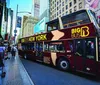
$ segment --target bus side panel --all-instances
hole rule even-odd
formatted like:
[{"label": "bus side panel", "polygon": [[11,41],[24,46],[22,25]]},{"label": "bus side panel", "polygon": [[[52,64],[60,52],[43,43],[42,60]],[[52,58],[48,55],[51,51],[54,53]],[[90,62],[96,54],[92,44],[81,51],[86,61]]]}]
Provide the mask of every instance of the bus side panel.
[{"label": "bus side panel", "polygon": [[86,57],[86,59],[85,63],[86,61],[85,66],[85,71],[89,73],[96,74],[96,61],[91,59],[87,59]]},{"label": "bus side panel", "polygon": [[100,78],[100,62],[97,62],[97,76],[99,76]]},{"label": "bus side panel", "polygon": [[70,68],[73,70],[75,67],[75,62],[74,55],[70,55],[72,54],[68,55],[67,56],[67,57],[70,63]]},{"label": "bus side panel", "polygon": [[22,54],[24,54],[23,50],[18,50],[18,53],[20,56],[21,57],[25,56]]},{"label": "bus side panel", "polygon": [[[70,46],[71,44],[73,48],[74,46],[72,45],[74,45],[72,40],[72,44],[69,43],[69,41],[66,41],[64,42],[65,48],[66,53],[65,51],[66,55],[66,57],[69,61],[70,65],[70,68],[73,69],[75,68],[75,58],[73,50],[72,51]],[[70,39],[70,41],[71,41],[71,40]]]},{"label": "bus side panel", "polygon": [[43,52],[43,62],[47,64],[52,64],[51,55],[51,53],[49,52]]},{"label": "bus side panel", "polygon": [[28,59],[31,60],[35,60],[35,52],[31,51],[33,50],[28,50],[27,53]]}]

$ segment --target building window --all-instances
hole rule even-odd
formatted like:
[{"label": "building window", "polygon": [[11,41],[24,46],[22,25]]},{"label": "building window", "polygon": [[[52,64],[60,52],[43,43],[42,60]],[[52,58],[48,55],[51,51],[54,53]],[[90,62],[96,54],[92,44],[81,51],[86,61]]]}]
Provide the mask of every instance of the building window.
[{"label": "building window", "polygon": [[76,0],[74,0],[74,4],[76,4]]},{"label": "building window", "polygon": [[54,5],[54,0],[53,3]]},{"label": "building window", "polygon": [[58,6],[57,9],[58,11]]},{"label": "building window", "polygon": [[70,13],[72,13],[72,9],[70,9]]},{"label": "building window", "polygon": [[61,10],[59,10],[59,14],[61,14]]},{"label": "building window", "polygon": [[57,6],[59,4],[58,0],[57,2]]},{"label": "building window", "polygon": [[78,7],[74,6],[74,12],[78,9],[76,8]]},{"label": "building window", "polygon": [[66,11],[68,9],[68,5],[66,5]]},{"label": "building window", "polygon": [[64,2],[62,2],[62,6],[64,6]]},{"label": "building window", "polygon": [[82,3],[83,2],[79,3],[79,9],[82,8]]},{"label": "building window", "polygon": [[56,13],[55,16],[56,18]]},{"label": "building window", "polygon": [[57,11],[57,15],[58,17],[58,13]]},{"label": "building window", "polygon": [[64,6],[62,9],[62,12],[64,12]]},{"label": "building window", "polygon": [[61,4],[60,3],[59,8],[61,8]]},{"label": "building window", "polygon": [[72,6],[72,2],[70,2],[69,4],[70,8]]},{"label": "building window", "polygon": [[66,16],[68,13],[68,11],[66,11]]},{"label": "building window", "polygon": [[64,16],[64,13],[61,15]]}]

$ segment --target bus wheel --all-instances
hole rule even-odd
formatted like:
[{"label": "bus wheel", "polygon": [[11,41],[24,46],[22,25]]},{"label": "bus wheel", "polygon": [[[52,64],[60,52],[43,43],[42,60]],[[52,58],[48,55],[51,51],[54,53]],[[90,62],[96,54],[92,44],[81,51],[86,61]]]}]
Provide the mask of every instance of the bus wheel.
[{"label": "bus wheel", "polygon": [[68,70],[69,70],[69,61],[63,58],[62,58],[58,60],[57,65],[58,68],[65,71]]},{"label": "bus wheel", "polygon": [[25,53],[24,58],[27,59],[27,55]]}]

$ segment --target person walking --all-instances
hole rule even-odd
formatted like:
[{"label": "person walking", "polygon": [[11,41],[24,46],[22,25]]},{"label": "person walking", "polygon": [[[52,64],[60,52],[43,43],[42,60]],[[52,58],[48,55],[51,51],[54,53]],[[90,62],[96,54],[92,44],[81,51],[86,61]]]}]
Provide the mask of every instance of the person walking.
[{"label": "person walking", "polygon": [[8,50],[7,48],[8,54],[8,56],[11,52],[11,47],[12,46],[8,45]]},{"label": "person walking", "polygon": [[12,57],[13,55],[15,58],[16,53],[16,50],[14,46],[13,46],[11,50]]}]

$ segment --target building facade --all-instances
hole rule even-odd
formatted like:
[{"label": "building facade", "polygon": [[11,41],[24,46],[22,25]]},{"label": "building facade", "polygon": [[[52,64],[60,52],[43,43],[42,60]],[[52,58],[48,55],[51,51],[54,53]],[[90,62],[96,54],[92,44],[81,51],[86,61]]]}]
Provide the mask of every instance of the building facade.
[{"label": "building facade", "polygon": [[38,19],[34,17],[30,16],[29,16],[23,24],[23,29],[24,27],[23,32],[23,36],[21,37],[25,37],[30,36],[34,34],[34,31],[33,30],[35,25],[38,21]]},{"label": "building facade", "polygon": [[84,8],[84,0],[49,0],[50,2],[50,20],[57,19],[55,18],[61,17],[67,14],[69,14],[78,10],[80,10]]},{"label": "building facade", "polygon": [[28,16],[23,16],[22,24],[22,28],[20,30],[20,37],[23,37],[24,35],[24,25],[26,21],[28,18]]}]

